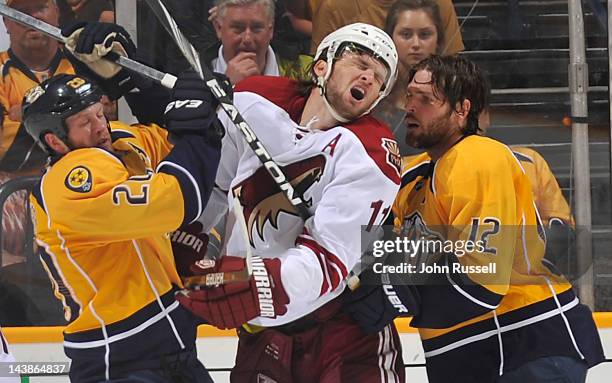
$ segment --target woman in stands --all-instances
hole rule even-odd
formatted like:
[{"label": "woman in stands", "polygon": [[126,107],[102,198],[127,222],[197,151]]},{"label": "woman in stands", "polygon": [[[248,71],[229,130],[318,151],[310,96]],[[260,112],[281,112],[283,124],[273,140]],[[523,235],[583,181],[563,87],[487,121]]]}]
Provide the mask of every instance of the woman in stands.
[{"label": "woman in stands", "polygon": [[[408,72],[413,65],[434,54],[444,54],[445,50],[444,33],[443,26],[438,5],[435,0],[398,0],[391,6],[385,22],[385,30],[392,38],[396,46],[399,55],[398,76],[395,86],[390,95],[383,99],[374,112],[375,116],[389,125],[395,135],[399,132],[401,137],[404,115],[404,98]],[[410,151],[403,138],[396,136],[402,155],[407,155]]]}]

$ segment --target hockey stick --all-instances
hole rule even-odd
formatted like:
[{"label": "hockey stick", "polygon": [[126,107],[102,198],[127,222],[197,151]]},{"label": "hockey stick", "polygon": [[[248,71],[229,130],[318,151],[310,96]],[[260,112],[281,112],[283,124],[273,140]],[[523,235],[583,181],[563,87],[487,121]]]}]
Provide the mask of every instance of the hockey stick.
[{"label": "hockey stick", "polygon": [[268,151],[234,105],[230,98],[207,67],[201,63],[199,55],[195,49],[179,29],[176,23],[160,0],[145,0],[157,18],[174,40],[183,55],[193,68],[201,77],[219,102],[221,107],[233,123],[243,135],[246,141],[259,159],[275,182],[290,202],[296,209],[301,218],[305,221],[311,216],[306,203],[302,197],[294,188],[280,167],[272,158]]},{"label": "hockey stick", "polygon": [[[60,29],[42,21],[3,4],[0,4],[0,14],[20,24],[24,25],[40,32],[62,43],[65,43],[65,38],[61,33]],[[140,74],[157,82],[167,88],[171,89],[176,81],[176,77],[168,73],[164,73],[133,60],[123,56],[116,55],[110,60],[122,67]]]},{"label": "hockey stick", "polygon": [[246,247],[246,257],[245,261],[246,265],[245,269],[239,271],[229,272],[218,272],[204,275],[187,277],[183,278],[184,287],[189,288],[200,286],[211,287],[234,282],[246,282],[251,278],[252,272],[252,252],[248,235],[248,231],[242,207],[238,195],[233,198],[234,212],[238,223],[242,232]]},{"label": "hockey stick", "polygon": [[[311,215],[303,198],[294,189],[280,167],[272,158],[267,150],[233,104],[231,100],[206,65],[202,65],[199,55],[195,49],[181,31],[161,0],[145,0],[162,25],[172,37],[186,59],[195,71],[199,73],[219,102],[222,108],[242,134],[251,148],[287,198],[297,210],[301,218],[306,221]],[[352,270],[346,280],[350,289],[355,290],[359,285],[359,278]]]}]

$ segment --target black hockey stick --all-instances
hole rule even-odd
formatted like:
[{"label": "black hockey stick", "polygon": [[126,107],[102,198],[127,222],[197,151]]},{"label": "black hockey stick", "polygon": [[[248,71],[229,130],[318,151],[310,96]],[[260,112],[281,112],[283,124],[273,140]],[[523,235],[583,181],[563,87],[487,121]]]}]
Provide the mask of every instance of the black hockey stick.
[{"label": "black hockey stick", "polygon": [[[199,55],[193,46],[183,34],[161,0],[145,0],[158,19],[174,40],[185,58],[206,83],[213,93],[228,116],[243,135],[249,145],[289,201],[297,210],[301,218],[306,221],[311,215],[305,202],[302,197],[292,186],[280,167],[272,158],[267,150],[233,104],[231,100],[206,65],[202,65]],[[359,285],[359,278],[352,270],[346,280],[350,289],[355,290]]]},{"label": "black hockey stick", "polygon": [[[65,43],[65,38],[61,33],[60,29],[47,23],[0,3],[0,14],[20,24],[24,25],[40,32],[62,43]],[[176,81],[176,77],[168,73],[164,73],[133,60],[123,56],[116,55],[113,57],[109,56],[110,59],[118,65],[129,70],[133,71],[160,83],[163,86],[171,89]]]},{"label": "black hockey stick", "polygon": [[272,158],[268,151],[234,105],[232,100],[223,89],[206,65],[202,65],[199,55],[195,49],[179,29],[176,23],[160,0],[145,0],[157,18],[176,43],[185,58],[205,82],[229,118],[242,134],[246,141],[273,179],[304,221],[308,219],[311,215],[308,210],[308,206],[302,197],[294,188],[280,167]]}]

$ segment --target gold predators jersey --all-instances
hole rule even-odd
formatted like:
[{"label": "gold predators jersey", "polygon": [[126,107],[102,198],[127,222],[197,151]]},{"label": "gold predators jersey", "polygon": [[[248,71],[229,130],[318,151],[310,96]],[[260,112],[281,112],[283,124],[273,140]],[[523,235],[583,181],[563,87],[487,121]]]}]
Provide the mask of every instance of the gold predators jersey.
[{"label": "gold predators jersey", "polygon": [[10,112],[16,108],[20,110],[23,98],[27,91],[48,78],[60,73],[75,74],[73,66],[59,49],[46,72],[33,72],[9,50],[0,53],[0,65],[2,77],[0,81],[0,102],[4,110],[4,118],[0,143],[0,170],[14,172],[25,170],[40,169],[46,156],[21,125],[21,120],[16,118],[12,120]]},{"label": "gold predators jersey", "polygon": [[547,226],[552,219],[556,219],[561,221],[574,227],[574,221],[568,203],[564,197],[557,181],[549,166],[541,155],[536,151],[532,149],[524,147],[511,147],[516,158],[520,161],[523,168],[531,183],[536,204],[544,225]]},{"label": "gold predators jersey", "polygon": [[[516,158],[520,161],[521,165],[530,181],[535,202],[544,226],[548,226],[551,220],[556,219],[574,227],[574,220],[569,206],[563,194],[555,177],[545,159],[535,150],[525,147],[512,146],[511,149]],[[402,160],[404,164],[409,164],[419,155],[405,156]]]},{"label": "gold predators jersey", "polygon": [[167,132],[156,126],[130,126],[117,122],[110,122],[115,154],[96,147],[73,150],[52,163],[46,170],[31,199],[35,224],[35,233],[42,261],[53,283],[56,295],[64,305],[66,319],[70,322],[64,332],[66,354],[75,361],[92,361],[90,366],[82,367],[93,376],[106,367],[107,374],[114,361],[128,360],[135,355],[158,355],[171,354],[194,342],[196,325],[193,317],[174,300],[174,293],[181,284],[175,266],[168,234],[183,222],[184,206],[179,181],[169,174],[152,172],[172,147],[166,138]]},{"label": "gold predators jersey", "polygon": [[[591,364],[598,363],[602,354],[597,332],[588,309],[580,304],[567,281],[551,272],[542,262],[545,249],[545,236],[532,194],[530,183],[521,164],[507,146],[486,137],[467,136],[452,147],[434,163],[426,153],[412,157],[404,165],[401,188],[393,208],[396,230],[416,241],[433,240],[451,244],[450,250],[445,249],[442,255],[422,252],[421,259],[427,266],[427,282],[417,286],[421,301],[421,312],[413,318],[411,325],[419,328],[427,362],[429,382],[492,382],[502,373],[554,350],[559,355],[574,356]],[[584,330],[585,340],[579,340],[577,328]],[[526,342],[534,344],[524,351]]]}]

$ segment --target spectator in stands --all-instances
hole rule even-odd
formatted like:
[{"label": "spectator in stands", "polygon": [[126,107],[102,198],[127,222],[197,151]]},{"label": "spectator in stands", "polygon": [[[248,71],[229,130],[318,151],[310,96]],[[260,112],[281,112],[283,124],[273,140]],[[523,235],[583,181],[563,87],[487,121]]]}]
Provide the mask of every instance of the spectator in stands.
[{"label": "spectator in stands", "polygon": [[115,21],[114,6],[112,0],[57,0],[57,3],[60,10],[60,25],[64,26],[79,21],[96,21],[113,23]]},{"label": "spectator in stands", "polygon": [[405,142],[402,131],[405,114],[404,108],[405,100],[405,89],[407,85],[407,79],[410,68],[420,61],[434,54],[439,54],[446,50],[445,45],[443,25],[437,0],[397,0],[390,8],[385,21],[385,30],[393,39],[398,51],[399,60],[398,73],[398,79],[390,95],[381,102],[374,111],[375,116],[389,125],[394,134],[400,134],[396,139],[400,146],[401,155],[415,153],[414,149],[409,147]]},{"label": "spectator in stands", "polygon": [[286,14],[295,30],[309,37],[312,35],[312,21],[313,15],[319,5],[320,0],[285,0],[281,2],[284,4],[286,10]]},{"label": "spectator in stands", "polygon": [[[8,19],[3,19],[11,42],[8,51],[0,52],[0,65],[2,65],[2,76],[0,80],[0,102],[3,109],[0,146],[0,185],[19,175],[38,173],[44,164],[46,156],[24,129],[21,122],[21,102],[27,90],[53,75],[60,73],[74,73],[74,69],[61,50],[58,42],[43,34]],[[3,249],[14,255],[22,255],[24,242],[23,229],[25,214],[24,193],[13,193],[4,205],[2,225],[4,242]],[[54,0],[7,0],[7,5],[57,27],[59,20],[59,10]]]},{"label": "spectator in stands", "polygon": [[260,75],[285,76],[298,79],[305,77],[306,73],[306,66],[313,60],[309,57],[304,55],[298,55],[297,60],[287,60],[277,55],[270,45],[274,32],[275,6],[273,0],[218,0],[214,3],[216,7],[216,16],[213,21],[220,42],[203,53],[204,62],[208,63],[215,72],[225,73],[233,84],[249,76]]},{"label": "spectator in stands", "polygon": [[[312,51],[316,48],[324,36],[341,26],[356,22],[363,22],[383,28],[383,24],[390,8],[396,0],[372,0],[368,1],[348,0],[326,0],[321,2],[313,19],[313,28],[311,44]],[[444,39],[447,43],[447,47],[440,53],[445,54],[452,55],[464,49],[458,22],[454,7],[451,0],[435,0],[438,4],[444,29]]]}]

